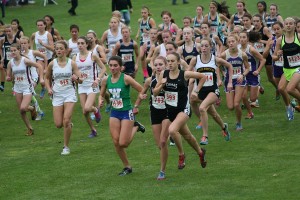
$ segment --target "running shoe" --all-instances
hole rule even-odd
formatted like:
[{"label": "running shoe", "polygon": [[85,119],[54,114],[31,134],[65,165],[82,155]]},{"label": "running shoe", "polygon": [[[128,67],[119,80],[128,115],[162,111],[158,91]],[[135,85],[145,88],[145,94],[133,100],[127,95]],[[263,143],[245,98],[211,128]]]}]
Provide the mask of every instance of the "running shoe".
[{"label": "running shoe", "polygon": [[34,120],[38,121],[41,120],[44,116],[44,112],[42,111],[40,111],[37,115],[36,119]]},{"label": "running shoe", "polygon": [[294,119],[294,108],[291,106],[289,106],[287,110],[287,117],[289,121],[295,120]]},{"label": "running shoe", "polygon": [[293,101],[292,99],[290,103],[293,108],[295,108],[297,105],[297,103],[295,99],[293,99]]},{"label": "running shoe", "polygon": [[35,106],[33,106],[33,110],[29,112],[31,113],[31,119],[34,120],[37,118],[37,112]]},{"label": "running shoe", "polygon": [[251,107],[255,108],[259,108],[260,106],[259,107],[259,103],[258,99],[254,102],[252,102],[250,103]]},{"label": "running shoe", "polygon": [[92,111],[92,113],[90,113],[90,118],[93,122],[95,119],[95,115]]},{"label": "running shoe", "polygon": [[47,88],[43,87],[40,93],[40,98],[43,99],[45,95],[46,91],[46,89]]},{"label": "running shoe", "polygon": [[28,136],[32,136],[34,134],[34,130],[32,129],[28,129],[27,133],[24,135]]},{"label": "running shoe", "polygon": [[243,129],[242,124],[240,123],[236,123],[236,131],[242,131]]},{"label": "running shoe", "polygon": [[203,148],[201,148],[201,153],[199,155],[200,161],[202,168],[205,168],[207,164],[207,162],[205,158],[206,150]]},{"label": "running shoe", "polygon": [[185,166],[185,154],[181,155],[179,155],[178,165],[178,169],[183,169]]},{"label": "running shoe", "polygon": [[259,90],[260,94],[262,94],[263,95],[265,91],[263,86],[260,86]]},{"label": "running shoe", "polygon": [[132,168],[126,167],[124,168],[123,169],[119,174],[119,176],[124,176],[132,173]]},{"label": "running shoe", "polygon": [[106,105],[105,112],[108,113],[111,111],[111,103],[110,103]]},{"label": "running shoe", "polygon": [[252,111],[250,114],[249,112],[245,118],[246,119],[253,119],[254,117],[254,113]]},{"label": "running shoe", "polygon": [[224,123],[224,129],[222,131],[223,136],[225,140],[225,141],[229,141],[230,139],[230,133],[228,129],[228,124],[226,123]]},{"label": "running shoe", "polygon": [[69,155],[70,153],[70,149],[68,147],[64,147],[61,153],[61,155]]},{"label": "running shoe", "polygon": [[160,171],[158,176],[157,179],[158,180],[164,180],[165,178],[165,173],[162,171]]},{"label": "running shoe", "polygon": [[207,145],[208,143],[208,137],[206,136],[202,136],[200,143],[200,145]]},{"label": "running shoe", "polygon": [[4,86],[2,85],[0,85],[0,91],[4,92]]},{"label": "running shoe", "polygon": [[88,137],[91,138],[93,138],[97,136],[97,132],[94,130],[92,130]]},{"label": "running shoe", "polygon": [[196,127],[196,129],[201,129],[202,127],[202,122],[200,121]]},{"label": "running shoe", "polygon": [[136,121],[133,123],[135,124],[133,125],[138,127],[137,132],[141,132],[144,133],[145,131],[145,129],[144,124],[143,126],[140,122]]},{"label": "running shoe", "polygon": [[97,108],[97,112],[94,112],[96,122],[99,123],[101,121],[101,117],[100,108]]},{"label": "running shoe", "polygon": [[175,146],[175,142],[172,137],[170,137],[170,141],[169,145],[171,146]]}]

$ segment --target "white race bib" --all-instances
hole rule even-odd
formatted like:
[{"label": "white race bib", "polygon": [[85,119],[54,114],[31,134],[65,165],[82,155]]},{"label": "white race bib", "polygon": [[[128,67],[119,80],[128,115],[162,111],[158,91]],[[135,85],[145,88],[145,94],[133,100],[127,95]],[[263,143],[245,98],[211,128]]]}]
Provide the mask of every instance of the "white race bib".
[{"label": "white race bib", "polygon": [[206,80],[203,86],[204,87],[213,86],[214,81],[213,74],[212,72],[205,72],[203,73],[206,77]]},{"label": "white race bib", "polygon": [[65,87],[65,86],[69,85],[69,79],[63,79],[59,81],[61,87]]},{"label": "white race bib", "polygon": [[156,96],[156,98],[153,94],[151,97],[152,97],[152,106],[157,109],[163,109],[167,108],[165,106],[165,97],[163,96]]},{"label": "white race bib", "polygon": [[169,106],[177,107],[178,103],[178,92],[175,92],[165,91],[165,96],[166,104],[171,105]]},{"label": "white race bib", "polygon": [[9,51],[10,52],[6,52],[6,54],[7,60],[11,60],[12,59],[11,56],[11,52]]},{"label": "white race bib", "polygon": [[124,108],[123,107],[123,103],[122,98],[115,98],[117,99],[112,99],[112,107],[118,109]]},{"label": "white race bib", "polygon": [[287,56],[287,57],[290,67],[295,67],[300,66],[300,53],[297,54],[292,56]]},{"label": "white race bib", "polygon": [[217,28],[219,28],[215,26],[211,26],[210,29],[211,33],[214,35],[218,35],[218,33]]},{"label": "white race bib", "polygon": [[280,55],[279,60],[275,61],[275,63],[274,64],[279,67],[283,67],[284,65],[283,56],[281,56]]},{"label": "white race bib", "polygon": [[16,75],[15,77],[15,81],[16,83],[20,83],[24,81],[25,79],[26,78],[22,75]]},{"label": "white race bib", "polygon": [[254,46],[257,51],[261,53],[262,52],[264,52],[264,48],[265,48],[263,43],[256,42],[255,44],[254,42]]},{"label": "white race bib", "polygon": [[38,48],[38,51],[42,53],[42,54],[46,54],[47,53],[47,49],[43,47],[39,47],[41,48]]},{"label": "white race bib", "polygon": [[122,60],[125,62],[131,62],[132,60],[132,54],[122,54]]},{"label": "white race bib", "polygon": [[241,73],[241,67],[235,67],[234,66],[233,71],[232,79],[237,79],[238,77]]}]

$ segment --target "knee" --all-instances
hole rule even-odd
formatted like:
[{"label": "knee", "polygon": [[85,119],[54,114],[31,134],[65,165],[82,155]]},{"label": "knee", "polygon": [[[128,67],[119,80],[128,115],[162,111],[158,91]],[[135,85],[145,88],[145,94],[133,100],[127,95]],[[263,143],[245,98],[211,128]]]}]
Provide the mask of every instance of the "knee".
[{"label": "knee", "polygon": [[164,140],[160,142],[160,147],[159,145],[160,149],[161,149],[165,147],[166,147],[167,143],[166,144],[166,140]]},{"label": "knee", "polygon": [[240,107],[240,103],[238,102],[239,103],[234,103],[234,109],[239,109]]},{"label": "knee", "polygon": [[55,122],[55,123],[56,128],[62,128],[63,126],[63,124],[58,122]]},{"label": "knee", "polygon": [[26,113],[27,109],[26,107],[20,107],[20,114],[22,114]]},{"label": "knee", "polygon": [[227,106],[230,111],[233,111],[234,110],[234,106],[233,105],[229,105]]},{"label": "knee", "polygon": [[118,146],[122,148],[127,148],[129,145],[129,143],[127,142],[120,142]]},{"label": "knee", "polygon": [[206,112],[206,109],[205,108],[200,106],[199,109],[200,113],[202,113]]},{"label": "knee", "polygon": [[292,92],[296,89],[288,85],[286,88],[287,93],[289,94],[294,93]]},{"label": "knee", "polygon": [[69,128],[67,127],[70,126],[70,122],[71,123],[69,118],[64,118],[63,121],[63,125],[65,128]]},{"label": "knee", "polygon": [[83,114],[85,115],[90,114],[88,113],[92,110],[88,107],[84,107],[83,110]]}]

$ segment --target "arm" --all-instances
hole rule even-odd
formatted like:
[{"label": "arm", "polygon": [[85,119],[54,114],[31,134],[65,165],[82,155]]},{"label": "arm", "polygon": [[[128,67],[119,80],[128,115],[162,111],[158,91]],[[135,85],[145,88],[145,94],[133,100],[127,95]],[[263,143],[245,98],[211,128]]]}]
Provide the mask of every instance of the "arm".
[{"label": "arm", "polygon": [[276,46],[274,52],[272,56],[273,61],[275,61],[279,60],[280,56],[282,56],[283,52],[282,53],[281,47],[282,37],[281,37],[277,39]]},{"label": "arm", "polygon": [[99,45],[97,49],[98,54],[100,55],[100,60],[103,62],[101,63],[105,63],[104,64],[108,62],[106,56],[105,52],[105,48],[103,46]]},{"label": "arm", "polygon": [[193,70],[195,66],[197,61],[197,57],[193,57],[190,62],[189,67],[188,66],[187,71],[193,71]]},{"label": "arm", "polygon": [[186,71],[185,70],[184,75],[185,79],[189,79],[192,78],[200,80],[199,81],[199,82],[196,89],[193,90],[193,92],[196,92],[194,93],[198,94],[204,84],[206,80],[206,76],[203,74],[198,72]]},{"label": "arm", "polygon": [[115,55],[113,56],[117,55],[120,48],[120,44],[119,40],[116,44],[114,49],[113,50],[112,55]]},{"label": "arm", "polygon": [[247,57],[246,53],[243,52],[242,55],[243,60],[243,64],[245,69],[243,73],[243,74],[240,75],[237,79],[238,83],[240,83],[244,80],[245,76],[249,73],[250,69],[250,66],[248,60],[248,55]]},{"label": "arm", "polygon": [[74,82],[75,80],[80,84],[83,82],[81,78],[80,80],[81,74],[81,73],[78,68],[76,62],[75,62],[72,60],[71,62],[73,75],[72,78]]},{"label": "arm", "polygon": [[43,69],[43,73],[45,73],[47,69],[48,64],[48,60],[46,55],[38,51],[34,50],[33,53],[34,57],[39,57],[43,58],[44,62],[44,67],[41,69]]},{"label": "arm", "polygon": [[178,46],[181,46],[184,42],[183,38],[182,40],[181,38],[183,33],[182,29],[178,29],[176,36],[176,37],[175,41]]},{"label": "arm", "polygon": [[99,82],[101,79],[102,79],[106,72],[106,68],[102,61],[100,59],[97,55],[93,55],[92,57],[94,62],[96,62],[101,69],[101,72],[98,77],[97,82],[98,80],[97,86]]},{"label": "arm", "polygon": [[[144,84],[144,85],[143,89],[141,93],[142,95],[147,93],[148,88],[149,89],[151,81],[151,77],[147,78]],[[137,114],[138,112],[138,108],[141,103],[141,101],[144,99],[138,98],[137,99],[135,102],[134,107],[134,113]]]},{"label": "arm", "polygon": [[53,69],[52,71],[53,67],[53,61],[51,61],[48,66],[47,69],[45,76],[45,85],[47,89],[49,95],[53,95],[52,87],[51,86],[52,75]]},{"label": "arm", "polygon": [[[228,82],[227,89],[230,90],[234,87],[232,87],[232,82],[233,68],[231,64],[222,58],[217,58],[216,59],[217,65],[219,66],[223,66],[227,68],[227,72],[229,76]],[[222,55],[220,56],[222,57]],[[219,71],[220,73],[220,70]]]},{"label": "arm", "polygon": [[45,84],[44,79],[44,73],[43,66],[38,63],[34,62],[33,62],[27,58],[26,59],[25,57],[24,62],[26,65],[26,66],[30,66],[35,67],[39,70],[37,70],[39,73],[39,82],[42,84],[40,85],[44,85]]},{"label": "arm", "polygon": [[253,74],[256,76],[260,75],[259,74],[266,62],[266,60],[255,48],[251,46],[250,49],[251,54],[257,59],[258,59],[260,64],[259,65],[259,66],[255,72],[254,70]]},{"label": "arm", "polygon": [[158,79],[157,82],[156,86],[153,90],[153,95],[156,96],[160,93],[161,89],[162,91],[165,84],[166,84],[166,80],[168,79],[164,78],[163,77],[164,72],[163,70],[160,74]]},{"label": "arm", "polygon": [[227,24],[227,26],[228,30],[227,28],[228,33],[231,32],[232,28],[233,26],[234,28],[233,23],[234,19],[234,15],[233,14]]},{"label": "arm", "polygon": [[[138,28],[137,33],[135,37],[136,40],[138,40],[140,35],[140,28],[139,28]],[[142,20],[141,17],[138,21],[138,27],[141,27],[140,26]]]},{"label": "arm", "polygon": [[216,56],[217,57],[221,56],[220,55],[222,51],[223,53],[223,45],[221,41],[218,36],[215,35],[213,36],[216,43],[218,47],[217,49]]},{"label": "arm", "polygon": [[30,49],[34,50],[32,49],[34,49],[34,45],[35,41],[34,43],[35,37],[35,33],[33,33],[30,38]]},{"label": "arm", "polygon": [[152,28],[156,28],[156,23],[154,19],[152,18],[149,19],[149,23],[151,27]]},{"label": "arm", "polygon": [[53,38],[53,40],[56,39],[57,40],[61,40],[61,37],[57,29],[54,29],[54,34],[55,38]]},{"label": "arm", "polygon": [[180,64],[181,64],[182,70],[187,71],[185,70],[189,69],[189,66],[185,60],[181,59]]},{"label": "arm", "polygon": [[[151,45],[149,52],[147,56],[146,61],[148,64],[150,62],[154,53],[156,47],[154,46],[156,45]],[[145,45],[144,49],[146,49],[146,47],[147,49],[146,44],[143,45]]]},{"label": "arm", "polygon": [[139,93],[138,98],[142,99],[146,99],[147,95],[148,94],[143,94],[142,91],[143,91],[143,87],[136,81],[130,76],[126,75],[124,75],[124,81],[126,85],[130,85],[133,88]]},{"label": "arm", "polygon": [[134,50],[136,58],[135,69],[135,74],[138,70],[139,64],[139,49],[137,44],[134,40],[133,47],[134,45]]},{"label": "arm", "polygon": [[101,107],[102,107],[104,102],[106,90],[107,76],[106,77],[105,76],[101,82],[101,88],[99,97],[98,102],[98,106]]},{"label": "arm", "polygon": [[272,46],[274,41],[271,39],[269,39],[265,47],[263,54],[262,54],[264,58],[267,58],[270,53],[270,50]]},{"label": "arm", "polygon": [[11,65],[11,61],[9,61],[6,72],[7,73],[6,76],[6,80],[8,81],[12,81],[12,72]]},{"label": "arm", "polygon": [[39,41],[40,45],[44,46],[45,48],[51,51],[54,51],[54,46],[53,39],[50,33],[47,34],[48,42],[50,44],[44,44],[40,39]]},{"label": "arm", "polygon": [[107,40],[108,31],[105,31],[102,36],[100,40],[100,42],[103,46],[105,44],[105,40],[106,42]]}]

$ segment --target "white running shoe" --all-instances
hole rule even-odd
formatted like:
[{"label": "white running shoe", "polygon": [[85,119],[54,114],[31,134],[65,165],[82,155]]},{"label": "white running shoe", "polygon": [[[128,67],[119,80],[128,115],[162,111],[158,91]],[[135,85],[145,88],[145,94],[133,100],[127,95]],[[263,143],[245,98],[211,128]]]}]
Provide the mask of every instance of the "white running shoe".
[{"label": "white running shoe", "polygon": [[61,153],[61,155],[69,155],[70,153],[70,149],[68,147],[64,147]]}]

